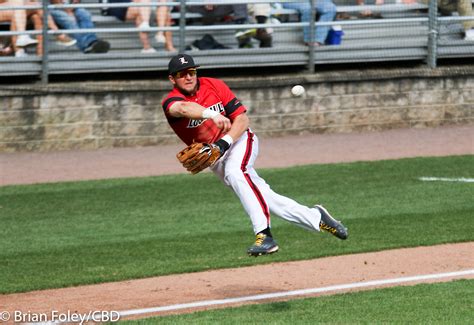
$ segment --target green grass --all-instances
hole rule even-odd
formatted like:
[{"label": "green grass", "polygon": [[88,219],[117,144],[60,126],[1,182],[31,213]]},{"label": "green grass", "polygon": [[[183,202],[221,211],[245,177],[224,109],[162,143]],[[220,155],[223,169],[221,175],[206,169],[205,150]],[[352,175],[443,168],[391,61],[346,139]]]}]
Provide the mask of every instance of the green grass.
[{"label": "green grass", "polygon": [[455,156],[439,158],[424,158],[344,164],[316,165],[294,168],[263,170],[259,172],[276,191],[307,205],[322,203],[348,226],[350,233],[349,241],[340,241],[327,234],[312,233],[273,217],[273,232],[281,247],[279,254],[261,258],[248,258],[244,252],[254,239],[249,220],[233,193],[227,189],[210,173],[194,176],[184,175],[82,182],[0,187],[0,293],[8,293],[146,277],[151,276],[266,263],[278,261],[299,260],[342,254],[474,240],[474,185],[470,183],[438,182],[421,182],[416,178],[424,176],[449,177],[474,177],[474,156]]},{"label": "green grass", "polygon": [[397,287],[314,298],[298,299],[285,302],[271,303],[199,312],[182,315],[150,318],[137,321],[124,321],[120,324],[263,324],[312,324],[319,323],[344,324],[472,324],[473,319],[474,301],[471,296],[474,291],[474,280],[460,280],[452,282],[431,284],[424,284],[408,287]]}]

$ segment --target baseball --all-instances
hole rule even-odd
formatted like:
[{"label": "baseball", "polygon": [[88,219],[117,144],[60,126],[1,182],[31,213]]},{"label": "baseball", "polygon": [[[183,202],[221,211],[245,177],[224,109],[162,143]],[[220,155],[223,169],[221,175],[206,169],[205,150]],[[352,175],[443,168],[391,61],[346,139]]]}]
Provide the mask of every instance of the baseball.
[{"label": "baseball", "polygon": [[299,85],[294,85],[296,86],[292,87],[291,92],[293,95],[293,96],[297,97],[302,96],[305,92],[305,88],[303,86]]}]

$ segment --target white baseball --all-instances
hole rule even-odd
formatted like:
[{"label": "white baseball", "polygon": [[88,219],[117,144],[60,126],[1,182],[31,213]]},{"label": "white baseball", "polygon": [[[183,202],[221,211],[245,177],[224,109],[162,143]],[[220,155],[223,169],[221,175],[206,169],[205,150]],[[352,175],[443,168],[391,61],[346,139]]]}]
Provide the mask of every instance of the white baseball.
[{"label": "white baseball", "polygon": [[299,85],[294,85],[296,86],[292,87],[291,92],[293,95],[293,96],[297,97],[302,96],[305,92],[305,88],[303,86]]}]

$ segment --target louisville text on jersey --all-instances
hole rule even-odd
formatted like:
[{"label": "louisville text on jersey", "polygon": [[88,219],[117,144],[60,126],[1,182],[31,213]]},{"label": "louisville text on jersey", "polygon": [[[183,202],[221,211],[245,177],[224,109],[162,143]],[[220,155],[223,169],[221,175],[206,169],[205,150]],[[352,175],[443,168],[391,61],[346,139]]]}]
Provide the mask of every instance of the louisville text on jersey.
[{"label": "louisville text on jersey", "polygon": [[[221,101],[209,107],[208,108],[213,111],[220,113],[224,112],[224,107]],[[196,120],[194,119],[190,119],[188,124],[187,128],[195,128],[202,124],[205,120],[203,119]]]}]

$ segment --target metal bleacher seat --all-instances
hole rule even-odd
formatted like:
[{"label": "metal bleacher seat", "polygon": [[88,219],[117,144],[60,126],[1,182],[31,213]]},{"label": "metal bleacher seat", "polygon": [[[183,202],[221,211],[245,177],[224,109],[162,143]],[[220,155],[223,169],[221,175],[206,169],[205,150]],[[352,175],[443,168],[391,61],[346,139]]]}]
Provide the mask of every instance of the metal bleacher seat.
[{"label": "metal bleacher seat", "polygon": [[[382,13],[382,19],[361,21],[356,19],[335,21],[342,26],[344,34],[342,44],[315,48],[314,61],[316,65],[358,62],[425,60],[428,54],[428,36],[427,9],[425,5],[408,6],[398,5],[387,0],[385,5],[367,7]],[[144,55],[140,53],[141,45],[132,22],[120,22],[115,18],[101,15],[100,8],[90,8],[97,29],[101,30],[97,35],[111,43],[111,50],[106,54],[83,54],[74,47],[66,48],[58,45],[50,37],[49,48],[49,74],[57,74],[160,70],[165,71],[170,57],[175,53],[166,52],[162,45],[153,44],[158,51],[154,54]],[[216,30],[199,30],[197,26],[186,27],[185,44],[190,44],[207,33],[212,34],[217,41],[231,49],[195,51],[191,51],[203,67],[210,68],[279,66],[307,66],[310,58],[308,47],[303,44],[301,23],[284,23],[273,27],[274,47],[267,48],[238,49],[235,37],[236,28],[220,28]],[[460,23],[441,26],[438,45],[439,57],[474,56],[474,44],[468,44],[461,39]],[[26,58],[0,57],[0,75],[39,75],[41,71],[41,58],[34,56]],[[361,6],[355,6],[350,0],[336,0],[338,11],[354,14],[361,11]],[[279,8],[272,11],[277,18],[283,15],[298,15],[293,11]],[[175,46],[179,44],[179,31],[174,31],[173,35]],[[97,4],[97,0],[82,0],[84,4]],[[105,29],[122,29],[117,32],[103,31]],[[200,18],[195,14],[188,14],[187,18]],[[174,13],[174,18],[178,18],[180,13]]]}]

